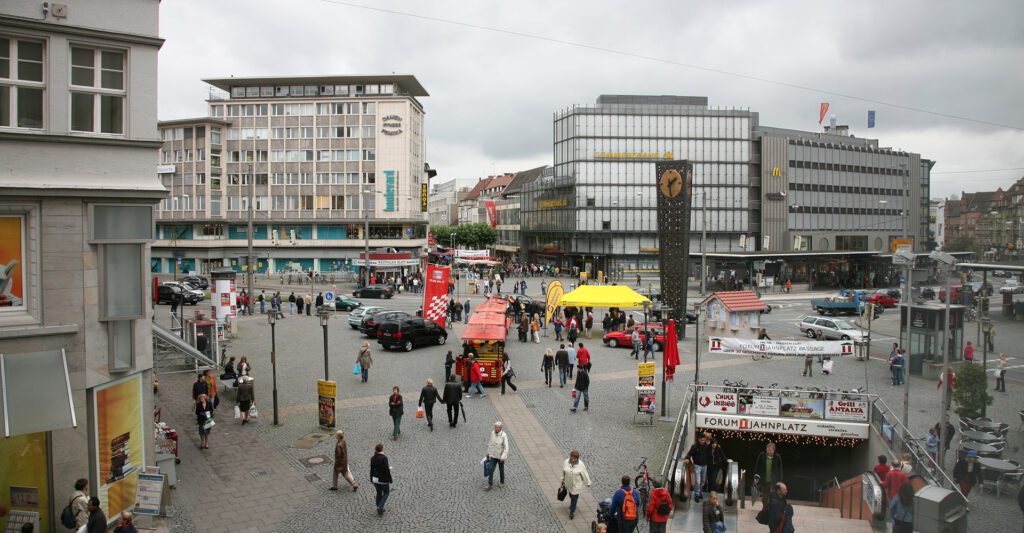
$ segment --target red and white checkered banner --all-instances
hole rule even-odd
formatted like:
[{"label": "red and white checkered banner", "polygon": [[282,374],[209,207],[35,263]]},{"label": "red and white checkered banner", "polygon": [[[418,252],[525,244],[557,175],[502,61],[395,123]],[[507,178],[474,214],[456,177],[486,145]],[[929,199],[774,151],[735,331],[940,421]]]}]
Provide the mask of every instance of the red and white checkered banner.
[{"label": "red and white checkered banner", "polygon": [[803,356],[809,355],[822,356],[852,356],[855,352],[855,345],[853,341],[793,341],[746,339],[722,337],[709,337],[708,342],[708,352],[712,354],[735,355]]},{"label": "red and white checkered banner", "polygon": [[450,275],[450,267],[431,264],[427,264],[423,308],[424,317],[433,321],[442,328],[446,328],[448,298],[448,291]]}]

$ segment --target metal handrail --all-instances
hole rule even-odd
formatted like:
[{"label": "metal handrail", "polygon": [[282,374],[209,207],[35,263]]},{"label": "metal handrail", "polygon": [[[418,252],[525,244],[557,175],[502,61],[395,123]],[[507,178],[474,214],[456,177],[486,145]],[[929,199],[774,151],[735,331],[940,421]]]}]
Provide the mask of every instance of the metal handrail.
[{"label": "metal handrail", "polygon": [[677,459],[677,451],[681,439],[685,439],[686,433],[689,423],[689,412],[693,398],[694,389],[692,384],[688,386],[682,402],[673,432],[661,471],[660,478],[666,486],[670,480],[669,478],[674,460],[672,459]]},{"label": "metal handrail", "polygon": [[822,399],[833,399],[837,397],[859,401],[870,402],[879,397],[877,394],[822,390],[818,391],[810,389],[788,389],[774,388],[774,389],[754,387],[734,387],[722,385],[705,385],[701,384],[700,389],[726,390],[730,393],[746,394],[768,396],[780,396],[787,393],[795,396],[812,394],[815,395],[820,395]]}]

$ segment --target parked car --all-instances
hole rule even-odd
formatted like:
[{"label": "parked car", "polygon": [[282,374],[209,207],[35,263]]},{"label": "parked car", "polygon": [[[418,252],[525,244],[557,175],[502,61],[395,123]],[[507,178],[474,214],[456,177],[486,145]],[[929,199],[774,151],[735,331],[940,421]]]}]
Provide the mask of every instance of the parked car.
[{"label": "parked car", "polygon": [[889,291],[890,290],[878,290],[868,295],[867,300],[869,302],[887,308],[894,308],[899,302],[899,297],[893,297]]},{"label": "parked car", "polygon": [[335,311],[351,311],[363,305],[362,303],[356,300],[343,296],[338,295],[335,299]]},{"label": "parked car", "polygon": [[189,276],[184,278],[180,281],[191,283],[199,289],[204,290],[209,288],[210,284],[208,280],[205,276],[197,275],[195,276]]},{"label": "parked car", "polygon": [[168,285],[162,284],[157,287],[157,294],[154,299],[157,304],[165,303],[170,304],[180,295],[184,294],[183,303],[189,305],[195,305],[202,300],[191,293],[187,291],[182,294],[182,287],[175,285]]},{"label": "parked car", "polygon": [[194,296],[199,302],[206,298],[205,292],[197,288],[192,284],[184,282],[180,282],[168,281],[161,284],[165,286],[177,287],[186,293]]},{"label": "parked car", "polygon": [[991,272],[992,277],[997,277],[1004,278],[1009,277],[1009,275],[1006,271],[1000,270],[995,270]]},{"label": "parked car", "polygon": [[931,300],[935,299],[937,295],[937,291],[934,289],[929,287],[925,287],[921,289],[920,295],[920,299]]},{"label": "parked car", "polygon": [[1002,294],[1013,294],[1024,293],[1024,287],[1015,279],[1007,279],[1002,287],[1000,287],[999,292]]},{"label": "parked car", "polygon": [[401,311],[382,310],[364,314],[358,330],[365,335],[372,338],[377,336],[379,327],[383,322],[400,320],[411,316],[409,313]]},{"label": "parked car", "polygon": [[817,317],[806,317],[800,324],[800,331],[809,338],[816,338],[819,331],[825,339],[850,340],[862,340],[867,338],[868,336],[865,332],[845,320],[841,319]]},{"label": "parked car", "polygon": [[349,315],[347,321],[352,329],[358,329],[360,324],[366,313],[385,310],[385,307],[375,306],[364,306],[354,309]]},{"label": "parked car", "polygon": [[[619,347],[632,347],[632,334],[634,330],[638,331],[642,342],[646,343],[647,336],[643,324],[639,324],[621,331],[614,331],[606,333],[602,339],[603,343],[612,348]],[[655,351],[660,351],[663,347],[665,343],[665,325],[650,323],[647,327],[654,335],[655,342],[654,347]]]},{"label": "parked car", "polygon": [[394,294],[394,290],[390,285],[376,284],[356,289],[353,293],[353,296],[357,298],[391,298]]},{"label": "parked car", "polygon": [[408,352],[416,346],[431,345],[443,345],[447,341],[448,335],[447,331],[439,326],[431,320],[417,317],[410,317],[397,320],[389,320],[380,324],[377,335],[377,341],[384,349],[401,348]]}]

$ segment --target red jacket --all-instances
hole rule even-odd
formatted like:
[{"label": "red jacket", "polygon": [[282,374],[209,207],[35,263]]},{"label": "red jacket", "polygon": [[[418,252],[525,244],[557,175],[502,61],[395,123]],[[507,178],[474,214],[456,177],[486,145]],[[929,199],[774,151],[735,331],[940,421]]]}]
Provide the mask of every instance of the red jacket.
[{"label": "red jacket", "polygon": [[584,347],[585,348],[580,348],[577,354],[578,364],[581,366],[587,366],[590,361],[590,355],[588,350]]},{"label": "red jacket", "polygon": [[482,377],[481,366],[479,362],[474,362],[470,368],[470,383],[482,382]]},{"label": "red jacket", "polygon": [[900,487],[905,483],[910,482],[907,474],[897,467],[890,470],[883,481],[883,486],[885,490],[886,498],[890,500],[894,497],[899,494]]},{"label": "red jacket", "polygon": [[656,488],[651,493],[651,499],[648,505],[647,514],[651,522],[662,523],[668,522],[669,515],[662,516],[657,513],[657,509],[663,502],[667,502],[669,506],[669,514],[671,514],[672,506],[672,499],[666,488]]},{"label": "red jacket", "polygon": [[878,477],[880,481],[884,482],[885,478],[887,474],[891,469],[890,465],[884,464],[876,464],[873,470]]}]

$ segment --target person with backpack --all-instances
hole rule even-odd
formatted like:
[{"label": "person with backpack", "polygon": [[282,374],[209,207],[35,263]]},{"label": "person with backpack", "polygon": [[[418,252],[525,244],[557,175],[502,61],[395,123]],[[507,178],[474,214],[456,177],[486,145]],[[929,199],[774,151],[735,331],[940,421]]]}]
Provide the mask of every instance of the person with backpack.
[{"label": "person with backpack", "polygon": [[588,471],[585,465],[580,459],[580,455],[578,451],[574,449],[563,464],[562,473],[562,485],[570,499],[570,512],[569,517],[573,520],[577,505],[579,496],[585,487],[591,486],[591,479]]},{"label": "person with backpack", "polygon": [[75,490],[69,503],[63,510],[60,516],[61,525],[69,529],[77,529],[83,526],[88,522],[89,514],[88,506],[89,498],[89,482],[86,478],[81,478],[76,481],[74,486]]},{"label": "person with backpack", "polygon": [[631,487],[631,481],[630,476],[624,475],[621,479],[621,486],[615,493],[612,498],[611,509],[618,526],[619,533],[634,533],[638,520],[638,511],[640,504],[640,496],[639,491]]},{"label": "person with backpack", "polygon": [[672,511],[672,498],[668,490],[657,480],[651,480],[652,487],[651,498],[646,512],[649,522],[649,529],[650,533],[666,533],[667,522]]}]

